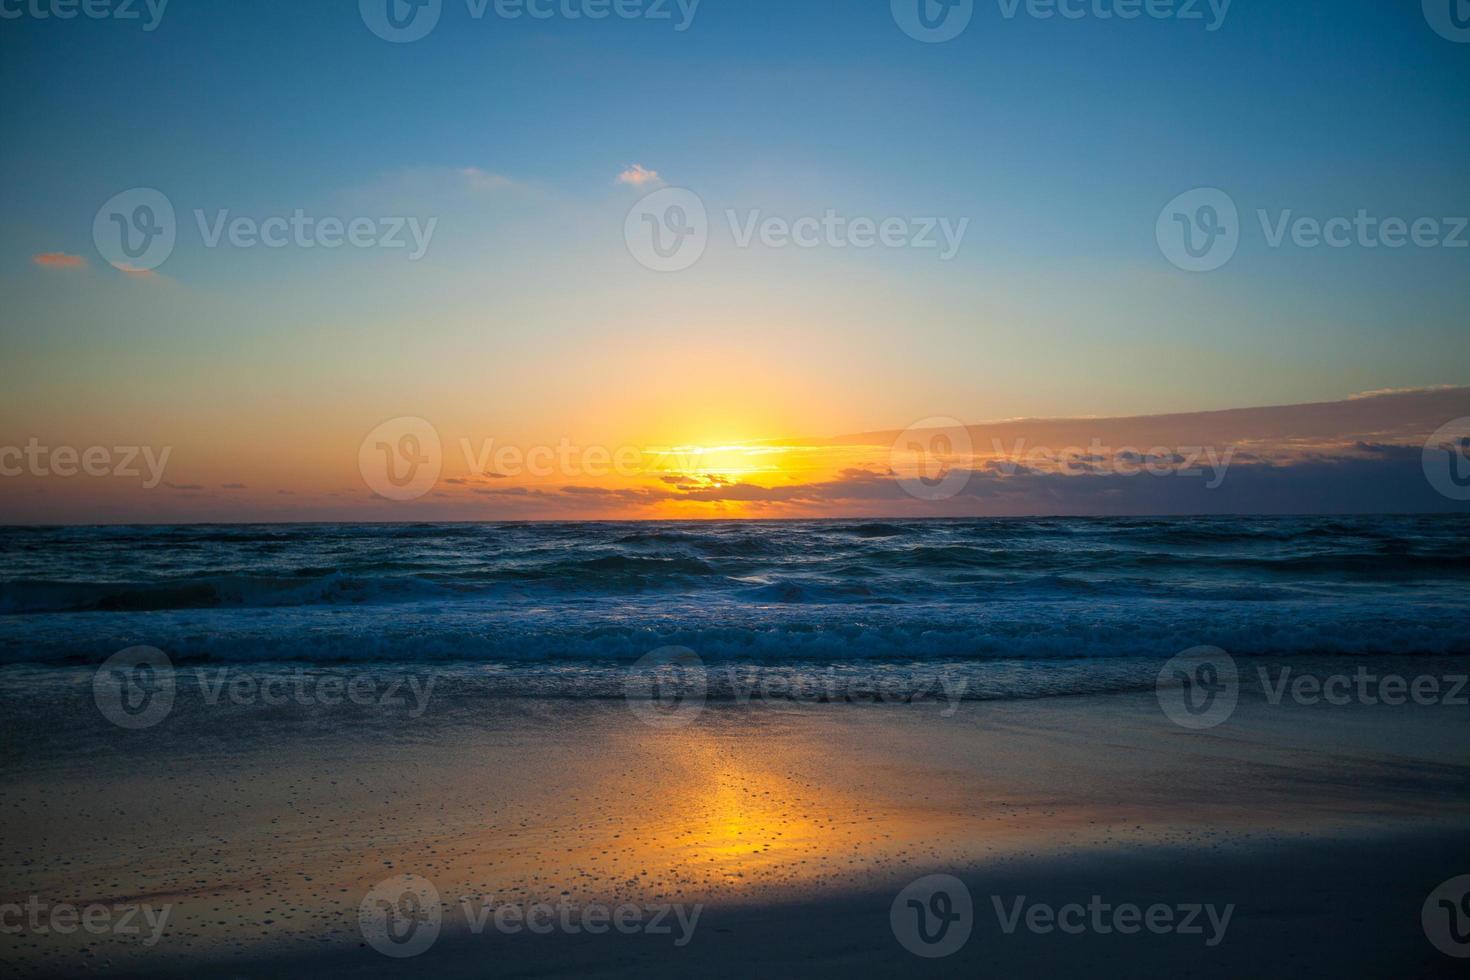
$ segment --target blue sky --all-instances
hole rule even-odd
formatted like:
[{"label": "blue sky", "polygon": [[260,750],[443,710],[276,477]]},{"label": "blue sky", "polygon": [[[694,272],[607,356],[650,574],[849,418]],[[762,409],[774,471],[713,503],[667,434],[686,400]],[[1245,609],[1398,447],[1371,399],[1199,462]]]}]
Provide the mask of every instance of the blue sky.
[{"label": "blue sky", "polygon": [[[0,404],[17,427],[77,439],[112,426],[166,427],[173,442],[268,444],[256,429],[300,428],[304,418],[347,433],[398,411],[485,420],[530,440],[570,431],[608,439],[677,415],[717,440],[891,429],[933,414],[973,421],[1021,416],[1118,415],[1337,399],[1363,390],[1464,383],[1470,373],[1470,248],[1268,248],[1254,214],[1449,218],[1470,213],[1470,46],[1437,35],[1416,2],[1234,0],[1216,31],[1205,20],[1006,17],[998,0],[977,3],[969,29],[946,44],[920,44],[897,27],[888,0],[701,0],[686,32],[669,21],[472,18],[464,0],[447,0],[435,31],[413,44],[388,44],[365,27],[357,1],[228,3],[171,0],[153,32],[134,20],[0,20],[5,225],[0,234],[0,332],[8,352]],[[726,212],[967,217],[964,247],[951,262],[911,250],[736,250],[719,230],[699,265],[671,277],[640,268],[622,242],[623,217],[642,191],[660,184],[694,189],[722,229]],[[432,250],[417,264],[399,254],[207,249],[194,229],[194,209],[263,218],[301,208],[318,215],[409,214],[438,219]],[[112,270],[91,240],[93,215],[112,194],[137,186],[161,189],[180,213],[180,242],[151,285]],[[1241,210],[1241,247],[1229,264],[1207,275],[1178,270],[1160,253],[1154,222],[1169,199],[1199,186],[1223,189]],[[615,178],[634,163],[659,173],[659,183],[629,188]],[[86,268],[41,268],[36,255],[79,255]]]}]

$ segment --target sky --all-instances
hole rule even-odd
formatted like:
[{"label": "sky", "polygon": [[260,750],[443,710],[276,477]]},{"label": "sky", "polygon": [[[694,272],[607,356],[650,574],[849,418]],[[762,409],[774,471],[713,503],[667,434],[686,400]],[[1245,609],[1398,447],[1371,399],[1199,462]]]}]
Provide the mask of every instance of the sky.
[{"label": "sky", "polygon": [[[919,0],[629,0],[600,20],[598,0],[521,3],[442,0],[424,37],[396,41],[386,13],[426,28],[405,0],[133,3],[125,16],[59,18],[54,0],[0,0],[0,178],[7,220],[0,227],[0,521],[386,519],[611,516],[786,516],[914,508],[926,513],[995,512],[970,489],[942,499],[758,495],[902,469],[890,446],[850,434],[932,432],[1010,419],[1107,419],[1347,401],[1363,392],[1466,385],[1470,372],[1470,189],[1470,40],[1435,0],[1163,3],[1127,20],[1128,0],[1043,4],[963,2],[964,30],[939,42],[915,24]],[[636,449],[641,462],[605,476],[560,460],[543,476],[473,465],[491,447]],[[163,477],[66,475],[4,451],[32,447],[165,453]],[[439,476],[414,496],[365,474],[381,444],[406,473],[426,445],[407,418],[430,426]],[[1431,431],[1470,411],[1453,389],[1394,438],[1417,454]],[[1231,497],[1231,508],[1341,510],[1350,500],[1305,489],[1287,506],[1278,494]],[[158,227],[159,199],[173,212],[167,254],[124,255],[118,236]],[[1420,487],[1371,501],[1382,510],[1457,505]],[[1335,428],[1341,457],[1359,459],[1364,425],[1351,410]],[[1039,490],[1004,506],[1046,512],[1063,505]],[[331,224],[359,226],[359,243],[328,247]],[[682,243],[672,260],[649,248],[653,233]],[[1390,248],[1392,220],[1418,235]],[[1341,248],[1317,240],[1336,218]]]}]

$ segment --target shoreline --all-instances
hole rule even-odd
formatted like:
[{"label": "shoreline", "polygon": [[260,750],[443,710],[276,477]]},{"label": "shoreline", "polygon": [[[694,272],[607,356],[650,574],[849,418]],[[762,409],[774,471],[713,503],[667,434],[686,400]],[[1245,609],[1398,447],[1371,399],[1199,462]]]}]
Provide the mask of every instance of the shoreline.
[{"label": "shoreline", "polygon": [[[1153,846],[1052,857],[1011,858],[963,869],[931,868],[928,872],[958,876],[972,897],[972,932],[960,948],[940,959],[914,956],[894,934],[891,917],[896,885],[798,900],[705,906],[692,940],[680,948],[677,925],[666,935],[557,933],[443,931],[430,949],[409,959],[390,959],[370,948],[271,953],[202,960],[146,975],[187,976],[203,970],[243,977],[294,975],[361,977],[398,974],[445,977],[578,975],[614,979],[669,976],[739,977],[788,971],[816,977],[969,976],[1055,975],[1060,972],[1119,978],[1143,975],[1340,977],[1353,975],[1458,976],[1463,964],[1437,951],[1421,932],[1421,905],[1449,868],[1470,869],[1470,825],[1452,831],[1377,834],[1355,839],[1316,839],[1213,850]],[[1034,932],[1023,917],[1034,910],[1093,905],[1101,897],[1103,914],[1068,920],[1083,931],[1068,933],[1058,925]],[[1120,931],[1118,915],[1130,908],[1177,908],[1174,932]]]},{"label": "shoreline", "polygon": [[[1462,709],[1439,706],[1312,708],[1245,697],[1227,725],[1195,732],[1171,723],[1151,692],[963,703],[947,718],[932,704],[710,704],[684,727],[658,728],[615,701],[485,697],[449,685],[422,716],[359,706],[345,713],[295,705],[213,704],[185,697],[157,728],[126,732],[96,718],[86,671],[62,672],[14,703],[3,730],[19,751],[0,771],[13,828],[0,850],[6,903],[36,896],[55,903],[169,903],[173,913],[155,948],[121,936],[0,936],[2,955],[28,972],[185,971],[201,963],[276,970],[285,962],[350,976],[443,962],[449,975],[479,963],[451,934],[413,960],[361,959],[360,905],[385,881],[409,874],[432,881],[448,915],[467,897],[477,908],[564,902],[575,907],[702,903],[697,938],[658,966],[658,945],[632,956],[650,970],[720,972],[719,921],[749,922],[756,934],[782,933],[785,914],[816,919],[824,962],[840,963],[850,948],[879,963],[895,949],[920,969],[932,965],[900,949],[889,926],[850,928],[838,911],[934,872],[958,874],[980,893],[1011,872],[1020,895],[1102,864],[1098,881],[1121,900],[1139,867],[1237,868],[1266,895],[1303,887],[1300,855],[1326,848],[1340,864],[1359,852],[1378,857],[1323,886],[1335,900],[1374,909],[1411,854],[1426,848],[1418,872],[1426,890],[1469,869],[1450,865],[1470,830],[1470,736]],[[492,937],[510,963],[534,947],[590,971],[604,946],[564,936]],[[1350,947],[1360,929],[1319,916],[1318,926]],[[1395,930],[1396,949],[1431,948],[1416,927]],[[1137,878],[1140,893],[1167,892],[1173,877]],[[523,975],[535,975],[538,954],[526,953]],[[615,937],[636,951],[652,937]]]}]

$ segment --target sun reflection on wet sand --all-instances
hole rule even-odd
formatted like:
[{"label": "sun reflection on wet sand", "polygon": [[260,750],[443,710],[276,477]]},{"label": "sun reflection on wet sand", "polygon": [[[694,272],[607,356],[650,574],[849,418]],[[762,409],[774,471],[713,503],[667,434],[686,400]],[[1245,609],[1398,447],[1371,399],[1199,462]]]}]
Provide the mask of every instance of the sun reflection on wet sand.
[{"label": "sun reflection on wet sand", "polygon": [[[175,906],[165,941],[173,955],[243,952],[266,941],[287,948],[358,944],[357,906],[370,888],[391,875],[416,874],[433,881],[445,909],[445,929],[463,928],[462,906],[696,901],[721,908],[879,888],[936,868],[963,868],[1037,854],[1144,845],[1214,848],[1229,841],[1323,831],[1331,822],[1445,819],[1435,782],[1373,781],[1386,763],[1375,749],[1349,749],[1335,731],[1322,746],[1282,747],[1277,730],[1242,722],[1229,740],[1182,740],[1124,699],[968,706],[949,720],[909,707],[710,708],[690,727],[664,732],[642,725],[621,703],[473,701],[421,724],[433,737],[404,738],[396,729],[307,736],[286,722],[223,747],[216,733],[171,743],[150,742],[124,767],[80,757],[44,776],[5,783],[19,819],[0,856],[8,892],[71,896],[89,901],[156,900]],[[30,953],[86,955],[77,937],[53,937]],[[108,955],[137,955],[105,938]]]}]

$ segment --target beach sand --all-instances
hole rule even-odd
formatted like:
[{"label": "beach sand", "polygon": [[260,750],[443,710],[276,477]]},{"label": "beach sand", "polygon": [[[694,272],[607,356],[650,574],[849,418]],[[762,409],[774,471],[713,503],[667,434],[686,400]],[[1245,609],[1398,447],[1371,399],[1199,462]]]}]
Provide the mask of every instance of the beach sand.
[{"label": "beach sand", "polygon": [[[165,973],[505,976],[773,973],[892,976],[916,973],[1022,976],[1073,968],[1101,975],[1447,975],[1461,963],[1434,949],[1420,924],[1420,906],[1439,882],[1470,871],[1470,730],[1462,707],[1274,705],[1248,697],[1225,726],[1194,732],[1168,722],[1151,692],[945,704],[710,704],[684,728],[649,727],[620,700],[497,697],[442,681],[418,718],[406,707],[206,704],[183,684],[168,720],[152,729],[125,732],[97,719],[87,670],[8,675],[1,900],[169,910],[154,944],[144,914],[137,935],[32,928],[0,935],[0,958],[22,974]],[[1088,903],[1095,894],[1107,903],[1235,906],[1218,943],[1203,935],[1004,931],[995,903]],[[936,872],[963,879],[974,901],[973,934],[952,956],[926,960],[907,951],[890,920],[890,905],[908,883]],[[437,940],[413,958],[388,958],[365,941],[358,910],[377,884],[407,874],[430,882],[439,899]],[[643,923],[664,907],[667,933],[552,930],[547,936],[475,919],[488,909],[537,904],[580,910],[636,906]]]}]

